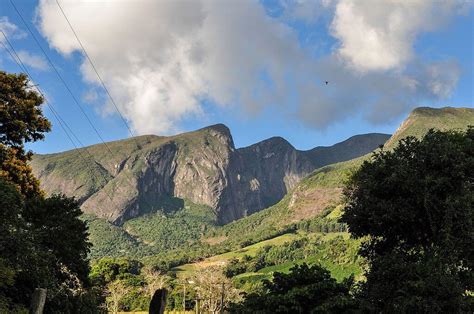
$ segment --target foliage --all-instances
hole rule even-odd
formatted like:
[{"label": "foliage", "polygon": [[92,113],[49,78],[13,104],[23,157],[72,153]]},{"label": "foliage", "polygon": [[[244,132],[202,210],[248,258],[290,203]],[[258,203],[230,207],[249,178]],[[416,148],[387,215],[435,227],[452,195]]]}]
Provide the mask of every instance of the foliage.
[{"label": "foliage", "polygon": [[5,275],[5,281],[0,288],[0,297],[10,309],[17,306],[28,306],[34,289],[38,287],[48,288],[48,297],[47,308],[53,310],[55,305],[60,303],[62,308],[65,302],[75,302],[79,299],[90,300],[87,296],[88,292],[83,289],[87,287],[88,264],[86,258],[88,250],[88,244],[85,240],[86,236],[86,228],[84,223],[76,217],[80,214],[77,203],[71,199],[60,196],[54,196],[44,199],[40,197],[29,199],[19,194],[12,185],[0,180],[0,242],[0,250],[2,254],[0,266]]},{"label": "foliage", "polygon": [[91,248],[90,257],[92,259],[108,256],[117,257],[146,255],[149,251],[146,245],[130,235],[121,226],[116,226],[104,219],[84,214],[82,218],[87,224],[89,231],[89,241],[94,244]]},{"label": "foliage", "polygon": [[129,287],[125,285],[122,281],[118,280],[116,281],[110,282],[107,286],[106,294],[107,292],[106,302],[108,311],[113,313],[116,314],[121,309],[120,304],[121,301],[130,291]]},{"label": "foliage", "polygon": [[286,274],[278,272],[274,273],[272,281],[264,280],[264,292],[251,294],[247,295],[244,301],[233,306],[232,312],[241,313],[334,313],[346,312],[354,308],[355,302],[349,293],[351,287],[353,283],[353,279],[349,278],[341,283],[337,283],[335,279],[331,278],[329,271],[317,265],[309,266],[306,263],[301,265],[297,265],[290,269],[290,273]]},{"label": "foliage", "polygon": [[382,151],[374,153],[371,161],[366,161],[354,175],[346,188],[347,205],[342,219],[355,237],[369,236],[369,240],[362,247],[360,253],[368,259],[370,269],[367,275],[367,283],[363,285],[361,295],[369,306],[378,311],[397,311],[403,309],[418,312],[447,312],[458,311],[467,305],[470,297],[464,296],[465,292],[474,290],[473,268],[474,264],[474,233],[474,193],[473,188],[474,176],[474,129],[470,128],[465,132],[444,132],[431,130],[421,140],[411,137],[401,140],[393,151]]},{"label": "foliage", "polygon": [[223,273],[221,268],[217,266],[209,266],[211,267],[202,268],[195,272],[190,281],[196,291],[197,297],[200,301],[200,311],[207,313],[214,313],[221,312],[222,309],[226,309],[231,302],[236,302],[240,300],[239,291],[233,287],[232,283]]},{"label": "foliage", "polygon": [[8,312],[8,309],[13,310],[14,303],[19,304],[12,300],[16,292],[15,285],[16,278],[23,268],[28,266],[27,258],[31,244],[25,233],[25,222],[21,219],[20,214],[23,207],[23,199],[12,184],[6,182],[0,178],[0,250],[1,254],[0,261],[0,312]]},{"label": "foliage", "polygon": [[39,140],[44,138],[44,133],[49,131],[51,126],[48,120],[42,115],[42,111],[40,107],[44,100],[39,94],[30,89],[28,77],[24,74],[8,74],[4,71],[0,71],[0,143],[13,147],[22,147],[24,142],[30,142]]},{"label": "foliage", "polygon": [[106,257],[95,261],[92,263],[90,272],[89,277],[91,281],[95,285],[105,285],[117,279],[122,279],[128,274],[138,275],[142,266],[140,262],[132,260],[125,258],[110,258]]},{"label": "foliage", "polygon": [[312,234],[307,237],[303,237],[280,245],[273,245],[264,247],[257,252],[254,256],[245,256],[233,268],[229,262],[230,270],[238,269],[241,274],[234,275],[235,281],[239,286],[243,286],[264,274],[270,274],[276,271],[287,273],[296,264],[300,263],[319,264],[330,270],[331,274],[336,280],[340,281],[344,278],[351,275],[360,276],[362,272],[363,261],[357,255],[360,241],[349,239],[345,236],[337,235],[329,237],[329,235]]},{"label": "foliage", "polygon": [[50,123],[43,115],[40,107],[43,102],[43,98],[35,92],[29,89],[28,85],[29,81],[26,75],[22,74],[16,75],[0,71],[0,176],[10,182],[16,185],[19,190],[22,194],[31,196],[41,194],[38,181],[32,174],[31,167],[27,164],[31,159],[32,153],[24,151],[24,143],[38,140],[44,138],[44,132],[50,131]]},{"label": "foliage", "polygon": [[88,235],[86,223],[79,219],[81,212],[78,202],[71,198],[59,195],[54,195],[45,199],[41,198],[27,199],[26,206],[23,216],[30,227],[28,231],[34,234],[36,243],[55,256],[55,265],[57,277],[65,280],[72,275],[77,277],[82,282],[86,282],[89,270],[87,255],[89,251],[90,244],[86,240]]},{"label": "foliage", "polygon": [[231,258],[233,259],[229,260],[224,270],[224,274],[227,278],[231,278],[235,276],[246,272],[247,271],[247,267],[236,258]]},{"label": "foliage", "polygon": [[40,107],[43,101],[42,97],[28,87],[29,82],[25,74],[10,74],[0,71],[0,237],[0,266],[2,281],[0,285],[0,310],[5,311],[17,311],[28,307],[34,288],[48,288],[46,307],[47,312],[69,311],[94,312],[97,299],[92,290],[88,290],[87,276],[89,271],[87,256],[90,245],[87,241],[87,228],[85,223],[79,219],[81,212],[78,204],[74,199],[56,195],[46,198],[39,187],[39,181],[34,177],[28,164],[33,154],[24,150],[24,143],[44,139],[44,133],[50,130],[50,123],[43,115]]},{"label": "foliage", "polygon": [[207,206],[195,204],[186,200],[182,200],[175,198],[163,198],[159,205],[161,209],[155,212],[136,218],[127,221],[124,226],[128,233],[138,238],[149,246],[149,251],[160,251],[174,249],[178,247],[185,247],[190,245],[194,242],[198,242],[203,235],[215,225],[215,217]]}]

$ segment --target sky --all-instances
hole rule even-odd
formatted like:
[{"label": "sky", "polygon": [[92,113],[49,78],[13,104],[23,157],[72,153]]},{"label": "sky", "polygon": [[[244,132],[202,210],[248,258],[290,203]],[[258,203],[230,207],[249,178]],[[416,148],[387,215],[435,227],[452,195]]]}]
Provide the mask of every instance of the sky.
[{"label": "sky", "polygon": [[[49,103],[73,132],[73,145],[46,104],[43,110],[54,126],[44,140],[27,146],[37,153],[53,153],[87,145],[145,134],[170,135],[193,130],[213,124],[224,123],[230,128],[236,147],[244,147],[273,136],[282,136],[299,149],[331,145],[357,134],[374,132],[393,133],[413,108],[421,106],[440,107],[474,107],[474,2],[470,0],[278,0],[272,1],[210,0],[155,1],[149,0],[0,0],[0,28],[31,75],[31,85],[37,85]],[[0,70],[17,73],[21,70],[11,55],[12,51],[5,37],[0,32]],[[65,15],[79,38],[79,43],[66,20]],[[104,91],[102,80],[111,97]]]}]

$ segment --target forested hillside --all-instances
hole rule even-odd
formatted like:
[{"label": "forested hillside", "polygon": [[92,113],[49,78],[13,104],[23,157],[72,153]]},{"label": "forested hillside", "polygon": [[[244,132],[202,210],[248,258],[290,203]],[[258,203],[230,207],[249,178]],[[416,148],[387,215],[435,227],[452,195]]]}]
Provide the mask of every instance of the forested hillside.
[{"label": "forested hillside", "polygon": [[[320,224],[319,231],[337,230],[341,227],[334,218],[340,216],[342,188],[345,181],[364,161],[370,158],[370,153],[359,158],[326,166],[316,170],[305,178],[292,189],[276,204],[249,216],[220,227],[210,208],[177,198],[161,198],[159,205],[160,210],[129,220],[122,226],[115,226],[103,219],[97,218],[88,218],[91,222],[91,239],[95,244],[92,250],[92,256],[96,257],[105,255],[118,256],[143,256],[163,253],[163,249],[175,252],[176,256],[180,256],[182,251],[190,252],[184,260],[191,260],[196,257],[209,256],[216,253],[223,252],[268,239],[293,230],[299,225],[307,223]],[[450,129],[464,130],[469,125],[474,124],[474,110],[466,108],[444,108],[440,109],[420,108],[413,111],[387,143],[392,143],[397,140],[411,135],[419,137],[432,128],[443,130]],[[333,219],[319,219],[326,216]],[[392,149],[391,144],[384,149]]]}]

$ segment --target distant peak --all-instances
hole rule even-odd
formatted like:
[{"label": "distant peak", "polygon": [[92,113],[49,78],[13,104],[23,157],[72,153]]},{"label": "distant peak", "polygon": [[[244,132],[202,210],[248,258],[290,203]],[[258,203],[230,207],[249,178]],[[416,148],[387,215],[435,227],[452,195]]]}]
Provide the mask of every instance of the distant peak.
[{"label": "distant peak", "polygon": [[410,116],[422,115],[423,116],[435,116],[445,114],[461,114],[464,112],[470,112],[474,111],[474,109],[470,108],[454,107],[443,107],[439,108],[425,107],[419,107],[415,109],[411,112]]},{"label": "distant peak", "polygon": [[198,130],[198,131],[211,130],[224,134],[228,136],[231,136],[231,133],[229,128],[225,125],[221,123],[217,124],[216,124],[205,127]]},{"label": "distant peak", "polygon": [[263,141],[265,142],[269,142],[277,144],[283,144],[293,146],[284,138],[279,136],[275,136]]},{"label": "distant peak", "polygon": [[294,148],[287,140],[282,137],[278,136],[276,136],[264,140],[255,144],[251,145],[250,147],[258,146],[259,147],[268,147],[285,146],[294,149]]}]

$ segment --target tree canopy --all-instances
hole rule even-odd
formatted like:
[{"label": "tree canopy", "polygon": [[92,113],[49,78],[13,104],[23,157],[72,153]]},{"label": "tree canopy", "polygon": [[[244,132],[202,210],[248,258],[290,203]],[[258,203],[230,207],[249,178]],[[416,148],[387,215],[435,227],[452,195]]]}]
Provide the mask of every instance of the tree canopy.
[{"label": "tree canopy", "polygon": [[51,125],[49,121],[43,116],[41,106],[44,100],[38,93],[29,88],[29,81],[27,76],[23,74],[9,74],[0,70],[0,160],[1,164],[0,171],[0,176],[10,182],[16,185],[20,192],[24,195],[37,195],[41,194],[38,180],[33,176],[31,168],[27,162],[31,160],[32,152],[25,151],[23,143],[36,141],[44,138],[44,133],[50,131]]},{"label": "tree canopy", "polygon": [[474,260],[474,209],[474,128],[468,128],[466,132],[452,131],[446,132],[431,130],[421,140],[413,137],[404,138],[393,151],[380,150],[353,175],[345,190],[347,202],[342,221],[348,224],[351,234],[356,237],[369,237],[359,252],[370,262],[366,283],[362,285],[361,295],[369,307],[377,311],[454,312],[467,307],[472,298],[465,292],[474,290],[473,272]]},{"label": "tree canopy", "polygon": [[85,222],[80,219],[81,212],[78,201],[61,195],[45,196],[40,187],[39,182],[34,176],[28,163],[33,153],[25,151],[24,143],[44,139],[44,133],[50,130],[50,123],[43,115],[41,109],[43,98],[28,87],[28,77],[23,74],[10,74],[0,71],[0,252],[0,312],[15,312],[25,310],[29,305],[32,294],[36,288],[48,288],[46,312],[85,312],[94,311],[94,298],[87,289],[89,284],[88,279],[89,266],[87,257],[90,245],[87,241],[88,234]]},{"label": "tree canopy", "polygon": [[264,280],[264,290],[260,293],[255,293],[247,295],[244,301],[233,308],[231,312],[244,313],[340,313],[354,308],[355,304],[354,299],[350,296],[349,291],[353,283],[353,278],[351,277],[339,283],[331,276],[329,271],[317,265],[308,266],[307,264],[293,266],[288,274],[277,272],[274,273],[272,281]]},{"label": "tree canopy", "polygon": [[44,101],[43,97],[29,87],[29,78],[24,74],[9,74],[0,70],[0,143],[8,146],[21,147],[26,142],[36,141],[44,138],[44,133],[50,131],[51,127],[50,123],[42,114],[41,106]]}]

